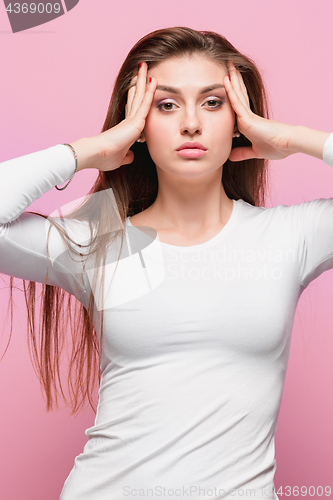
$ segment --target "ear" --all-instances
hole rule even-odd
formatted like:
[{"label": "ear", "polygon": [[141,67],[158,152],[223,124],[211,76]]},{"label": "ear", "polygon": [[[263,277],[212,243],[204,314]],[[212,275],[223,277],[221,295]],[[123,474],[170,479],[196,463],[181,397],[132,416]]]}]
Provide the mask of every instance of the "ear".
[{"label": "ear", "polygon": [[140,137],[139,136],[138,142],[142,143],[146,141],[146,139],[144,131],[142,131]]},{"label": "ear", "polygon": [[237,118],[236,118],[234,127],[233,132],[233,137],[238,137],[240,136],[237,125]]}]

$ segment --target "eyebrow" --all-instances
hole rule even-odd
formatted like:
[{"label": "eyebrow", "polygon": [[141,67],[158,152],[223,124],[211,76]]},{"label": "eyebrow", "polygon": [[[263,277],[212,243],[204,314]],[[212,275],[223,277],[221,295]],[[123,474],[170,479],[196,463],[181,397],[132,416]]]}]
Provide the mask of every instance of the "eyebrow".
[{"label": "eyebrow", "polygon": [[[181,93],[180,89],[171,86],[157,85],[156,90],[161,90],[176,94],[181,94]],[[205,87],[199,90],[199,95],[204,94],[213,90],[220,88],[225,88],[223,84],[214,84],[207,87]]]}]

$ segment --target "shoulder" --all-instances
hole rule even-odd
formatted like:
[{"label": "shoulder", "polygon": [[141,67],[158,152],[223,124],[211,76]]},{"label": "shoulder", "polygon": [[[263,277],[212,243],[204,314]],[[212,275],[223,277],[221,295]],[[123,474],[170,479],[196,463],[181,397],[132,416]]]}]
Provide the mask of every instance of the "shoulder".
[{"label": "shoulder", "polygon": [[290,217],[313,212],[317,212],[325,209],[325,207],[333,207],[333,198],[320,198],[291,205],[283,204],[279,204],[275,206],[268,207],[258,206],[254,206],[247,202],[241,199],[236,201],[238,207],[242,214],[252,216],[277,217]]},{"label": "shoulder", "polygon": [[306,231],[311,227],[325,224],[333,227],[333,198],[321,198],[290,205],[282,204],[270,207],[259,207],[253,206],[242,200],[238,200],[239,210],[242,216],[242,220],[264,230],[274,227],[281,232],[290,232],[296,235]]}]

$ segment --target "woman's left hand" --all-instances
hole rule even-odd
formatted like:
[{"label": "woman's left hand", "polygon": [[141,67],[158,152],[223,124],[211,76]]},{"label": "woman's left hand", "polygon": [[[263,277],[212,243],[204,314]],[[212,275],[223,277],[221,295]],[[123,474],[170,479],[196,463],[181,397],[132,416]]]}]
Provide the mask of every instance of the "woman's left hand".
[{"label": "woman's left hand", "polygon": [[293,130],[296,126],[281,123],[261,117],[252,112],[246,88],[240,72],[235,67],[231,61],[228,65],[231,81],[227,75],[224,79],[224,83],[227,94],[232,107],[236,114],[238,131],[246,137],[252,144],[252,146],[246,147],[237,147],[232,150],[229,159],[232,161],[240,161],[252,158],[262,158],[271,160],[282,159],[296,152],[291,149],[290,144]]}]

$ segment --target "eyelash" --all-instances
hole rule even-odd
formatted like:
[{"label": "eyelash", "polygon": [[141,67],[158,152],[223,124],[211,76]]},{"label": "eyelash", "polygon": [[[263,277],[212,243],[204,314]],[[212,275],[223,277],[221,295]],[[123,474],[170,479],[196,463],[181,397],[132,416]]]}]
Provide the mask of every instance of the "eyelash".
[{"label": "eyelash", "polygon": [[[169,112],[174,110],[172,109],[163,109],[162,107],[167,104],[175,105],[174,103],[168,102],[163,102],[157,106],[157,108],[164,112]],[[210,99],[205,102],[215,102],[219,104],[216,106],[209,106],[210,108],[215,109],[216,109],[222,106],[223,102],[221,100],[215,99]]]}]

